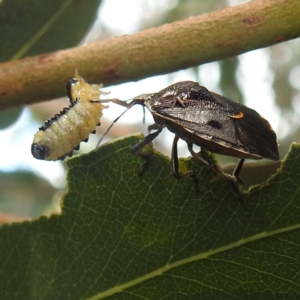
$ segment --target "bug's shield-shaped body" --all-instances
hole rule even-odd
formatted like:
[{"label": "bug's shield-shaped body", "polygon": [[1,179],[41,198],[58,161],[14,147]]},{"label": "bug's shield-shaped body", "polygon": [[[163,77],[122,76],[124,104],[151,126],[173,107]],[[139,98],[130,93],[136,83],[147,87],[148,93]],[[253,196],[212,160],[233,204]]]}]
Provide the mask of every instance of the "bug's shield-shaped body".
[{"label": "bug's shield-shaped body", "polygon": [[189,143],[195,144],[209,151],[216,153],[239,158],[258,159],[264,158],[275,161],[279,159],[278,147],[275,133],[268,122],[255,111],[241,104],[209,91],[195,82],[185,81],[170,86],[159,93],[144,95],[134,98],[135,102],[146,106],[152,114],[156,123],[168,128],[172,132],[182,139]]},{"label": "bug's shield-shaped body", "polygon": [[103,86],[101,85],[91,85],[87,83],[75,72],[75,78],[70,79],[67,84],[67,91],[71,103],[69,107],[63,109],[61,112],[45,122],[45,126],[44,124],[35,135],[31,149],[33,156],[38,159],[51,160],[55,160],[64,159],[67,155],[71,156],[74,149],[79,149],[80,142],[87,141],[89,134],[95,131],[96,126],[100,125],[99,121],[102,115],[102,109],[106,107],[100,102],[100,95],[107,94],[99,89]]}]

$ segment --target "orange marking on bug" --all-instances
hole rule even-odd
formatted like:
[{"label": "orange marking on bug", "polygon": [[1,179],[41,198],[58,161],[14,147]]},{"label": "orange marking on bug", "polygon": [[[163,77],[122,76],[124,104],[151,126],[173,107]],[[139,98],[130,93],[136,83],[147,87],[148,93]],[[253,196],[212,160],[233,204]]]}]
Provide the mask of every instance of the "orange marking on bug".
[{"label": "orange marking on bug", "polygon": [[230,115],[228,116],[234,119],[240,119],[244,117],[244,116],[243,112],[239,111],[233,115]]}]

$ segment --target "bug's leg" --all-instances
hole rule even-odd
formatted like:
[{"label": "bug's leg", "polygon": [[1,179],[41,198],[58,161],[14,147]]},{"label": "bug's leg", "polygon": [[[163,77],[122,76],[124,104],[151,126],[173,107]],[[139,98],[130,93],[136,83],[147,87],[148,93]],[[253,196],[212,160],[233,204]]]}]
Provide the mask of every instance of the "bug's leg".
[{"label": "bug's leg", "polygon": [[180,178],[184,177],[193,176],[194,174],[194,172],[193,171],[189,171],[185,173],[181,174],[179,172],[178,155],[178,150],[177,145],[179,138],[177,135],[175,135],[172,146],[171,158],[172,170],[173,176],[179,179]]},{"label": "bug's leg", "polygon": [[[217,172],[219,171],[214,164],[210,162],[201,156],[201,154],[194,152],[193,147],[193,143],[187,143],[188,145],[188,149],[192,156],[195,158],[207,167],[213,169]],[[222,171],[221,173],[223,173]]]},{"label": "bug's leg", "polygon": [[240,160],[234,170],[232,175],[236,178],[237,182],[242,186],[244,186],[244,185],[243,181],[239,178],[239,175],[243,166],[245,158],[244,160],[243,158],[241,159]]},{"label": "bug's leg", "polygon": [[145,112],[145,107],[143,104],[142,108],[143,106],[143,126],[145,123],[145,116],[146,110]]},{"label": "bug's leg", "polygon": [[239,199],[241,199],[241,191],[239,183],[236,179],[238,177],[231,177],[233,176],[227,174],[221,169],[213,163],[208,161],[199,154],[193,151],[193,145],[192,143],[188,143],[188,148],[192,156],[209,168],[213,170],[216,174],[225,180],[230,183],[237,195],[238,195]]},{"label": "bug's leg", "polygon": [[[152,142],[152,140],[156,138],[161,132],[163,128],[164,127],[159,126],[157,131],[148,135],[131,148],[130,151],[132,154],[137,156],[140,157],[145,160],[145,163],[140,173],[139,174],[140,176],[143,175],[143,174],[147,168],[150,160],[150,157],[142,153],[136,152],[140,149],[146,145]],[[151,127],[150,125],[149,127]]]},{"label": "bug's leg", "polygon": [[179,178],[181,177],[179,173],[178,162],[178,150],[177,145],[179,138],[177,135],[175,135],[172,146],[171,158],[172,170],[173,175],[175,178]]},{"label": "bug's leg", "polygon": [[175,135],[172,146],[171,158],[172,170],[173,176],[178,179],[182,178],[183,177],[192,177],[192,178],[194,181],[196,192],[198,192],[198,180],[196,175],[193,171],[189,171],[182,174],[179,173],[178,154],[178,150],[177,145],[179,138],[177,135]]},{"label": "bug's leg", "polygon": [[[159,130],[161,127],[162,126],[156,123],[155,123],[149,126],[148,127],[148,135],[152,133],[150,132],[154,130]],[[154,145],[152,141],[150,141],[149,144],[153,149],[154,147]]]},{"label": "bug's leg", "polygon": [[148,127],[148,134],[150,134],[152,130],[158,130],[162,128],[161,125],[160,125],[156,123],[153,124],[149,126]]}]

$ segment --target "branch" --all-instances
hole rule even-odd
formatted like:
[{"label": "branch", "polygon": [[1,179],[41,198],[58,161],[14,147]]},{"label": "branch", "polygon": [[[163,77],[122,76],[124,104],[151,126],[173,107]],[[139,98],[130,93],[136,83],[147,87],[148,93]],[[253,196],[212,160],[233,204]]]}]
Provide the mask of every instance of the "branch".
[{"label": "branch", "polygon": [[0,64],[0,109],[42,101],[65,95],[64,85],[67,79],[71,77],[76,69],[91,82],[96,83],[102,82],[106,86],[136,80],[155,75],[163,74],[240,54],[245,52],[264,47],[295,38],[300,36],[300,0],[256,0],[248,3],[181,21],[176,22],[130,35],[110,39],[75,48],[27,58],[20,60]]}]

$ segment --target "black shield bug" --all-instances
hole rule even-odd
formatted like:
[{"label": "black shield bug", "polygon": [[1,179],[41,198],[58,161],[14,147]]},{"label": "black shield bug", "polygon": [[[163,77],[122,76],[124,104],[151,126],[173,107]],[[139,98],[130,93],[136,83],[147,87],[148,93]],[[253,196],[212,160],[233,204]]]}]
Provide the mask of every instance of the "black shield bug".
[{"label": "black shield bug", "polygon": [[35,134],[31,149],[32,154],[35,158],[45,160],[62,160],[67,156],[72,156],[73,150],[78,150],[80,142],[87,141],[90,133],[95,133],[95,127],[101,125],[99,121],[102,115],[102,109],[107,107],[101,104],[108,101],[99,99],[101,94],[108,94],[100,90],[103,85],[89,84],[75,72],[75,77],[69,80],[66,86],[68,96],[71,103],[69,107],[64,108],[61,112],[45,122],[43,126],[39,128],[39,131]]},{"label": "black shield bug", "polygon": [[[156,123],[148,127],[149,131],[156,130],[148,135],[142,140],[131,148],[131,153],[139,156],[148,162],[149,158],[145,155],[137,151],[157,137],[164,127],[166,127],[175,134],[172,149],[171,159],[173,175],[178,178],[188,175],[192,175],[194,173],[179,174],[178,163],[177,143],[180,138],[187,143],[188,149],[192,156],[212,169],[221,176],[232,183],[239,193],[241,185],[238,176],[243,165],[244,159],[252,159],[256,160],[264,158],[275,161],[280,159],[275,133],[268,122],[255,111],[241,104],[209,91],[195,82],[187,81],[183,81],[172,85],[157,93],[140,95],[129,102],[113,99],[112,102],[128,108],[110,125],[104,135],[108,132],[113,125],[124,113],[134,105],[139,104],[149,109]],[[193,152],[193,144],[200,146],[202,150],[207,150],[219,154],[240,158],[240,160],[232,176],[224,172],[200,153]]]}]

